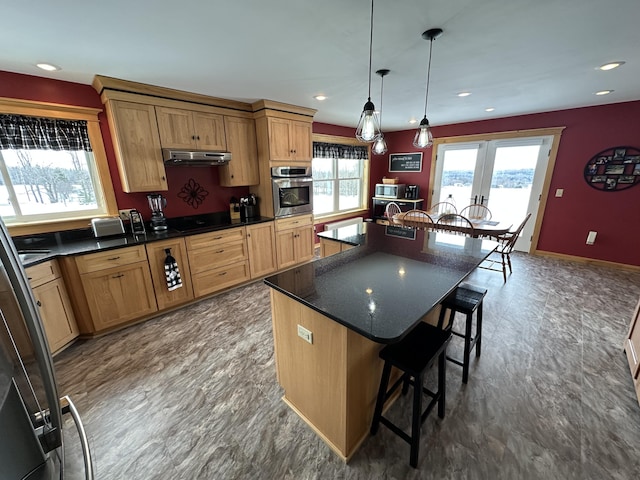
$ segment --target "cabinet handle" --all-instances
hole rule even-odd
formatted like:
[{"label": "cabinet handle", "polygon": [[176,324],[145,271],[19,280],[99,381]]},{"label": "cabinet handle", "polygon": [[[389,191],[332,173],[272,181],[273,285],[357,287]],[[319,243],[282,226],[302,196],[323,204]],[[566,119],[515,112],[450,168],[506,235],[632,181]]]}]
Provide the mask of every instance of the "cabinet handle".
[{"label": "cabinet handle", "polygon": [[164,175],[163,177],[162,175],[161,180],[165,181],[166,179]]},{"label": "cabinet handle", "polygon": [[117,257],[108,258],[108,261],[112,261],[120,259],[120,256],[115,256]]},{"label": "cabinet handle", "polygon": [[222,272],[217,275],[222,276],[223,276],[227,274],[226,270],[225,272]]},{"label": "cabinet handle", "polygon": [[39,307],[43,306],[42,305],[41,301],[37,300],[39,301],[36,301],[37,306]]},{"label": "cabinet handle", "polygon": [[219,237],[214,237],[214,240],[218,240],[224,238],[221,236],[217,236]]},{"label": "cabinet handle", "polygon": [[30,277],[27,277],[29,282],[30,281],[34,278]]},{"label": "cabinet handle", "polygon": [[218,253],[222,253],[226,250],[222,249],[217,251],[214,253],[220,254]]},{"label": "cabinet handle", "polygon": [[124,277],[124,274],[120,274],[122,273],[119,274],[111,277],[115,279],[118,278]]},{"label": "cabinet handle", "polygon": [[198,136],[196,136],[196,140],[200,140],[200,137]]},{"label": "cabinet handle", "polygon": [[196,136],[194,135],[192,135],[192,140],[196,140]]}]

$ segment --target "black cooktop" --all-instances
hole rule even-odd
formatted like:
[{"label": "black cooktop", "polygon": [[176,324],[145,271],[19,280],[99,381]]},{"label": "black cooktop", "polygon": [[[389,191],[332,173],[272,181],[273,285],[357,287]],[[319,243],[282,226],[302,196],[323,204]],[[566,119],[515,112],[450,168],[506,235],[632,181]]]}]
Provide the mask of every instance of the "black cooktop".
[{"label": "black cooktop", "polygon": [[232,224],[229,212],[216,212],[213,213],[189,216],[170,218],[167,219],[167,223],[168,227],[181,232],[187,232],[215,227],[222,227],[232,225]]}]

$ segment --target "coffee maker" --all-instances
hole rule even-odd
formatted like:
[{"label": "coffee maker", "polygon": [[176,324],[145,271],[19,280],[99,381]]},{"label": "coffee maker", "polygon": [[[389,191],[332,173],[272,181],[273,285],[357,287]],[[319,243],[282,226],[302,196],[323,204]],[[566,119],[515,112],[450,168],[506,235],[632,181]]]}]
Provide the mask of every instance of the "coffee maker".
[{"label": "coffee maker", "polygon": [[167,230],[167,222],[165,217],[163,213],[163,209],[165,208],[167,203],[166,198],[159,194],[150,194],[146,196],[152,213],[151,218],[151,228],[155,231],[162,231]]},{"label": "coffee maker", "polygon": [[419,186],[417,185],[407,185],[406,187],[405,194],[405,198],[408,199],[412,199],[416,200],[419,199]]}]

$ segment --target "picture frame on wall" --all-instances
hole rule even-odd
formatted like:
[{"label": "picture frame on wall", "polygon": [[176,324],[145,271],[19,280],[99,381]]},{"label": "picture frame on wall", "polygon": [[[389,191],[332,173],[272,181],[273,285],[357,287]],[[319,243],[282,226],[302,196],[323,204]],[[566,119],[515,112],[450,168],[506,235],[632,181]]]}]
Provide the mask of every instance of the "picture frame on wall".
[{"label": "picture frame on wall", "polygon": [[613,159],[614,160],[623,160],[626,154],[626,149],[624,148],[617,148],[614,150]]}]

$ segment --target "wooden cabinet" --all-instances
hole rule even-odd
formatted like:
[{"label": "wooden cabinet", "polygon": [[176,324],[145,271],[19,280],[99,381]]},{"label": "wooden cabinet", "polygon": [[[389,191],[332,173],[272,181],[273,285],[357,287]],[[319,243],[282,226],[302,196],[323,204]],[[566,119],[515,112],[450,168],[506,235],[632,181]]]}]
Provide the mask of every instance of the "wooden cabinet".
[{"label": "wooden cabinet", "polygon": [[160,141],[163,148],[177,148],[207,150],[226,150],[227,146],[225,136],[225,124],[223,115],[211,113],[164,107],[155,107],[157,117]]},{"label": "wooden cabinet", "polygon": [[186,243],[188,259],[191,270],[194,294],[196,298],[216,292],[243,282],[250,279],[249,263],[246,244],[244,227],[230,229],[190,236],[186,238]]},{"label": "wooden cabinet", "polygon": [[260,181],[258,166],[258,159],[256,137],[255,123],[253,119],[234,117],[224,117],[224,121],[227,146],[228,151],[232,153],[232,160],[227,164],[220,167],[220,185],[229,187],[234,186],[240,186],[257,185]]},{"label": "wooden cabinet", "polygon": [[252,279],[264,276],[274,272],[277,268],[275,229],[274,221],[247,226],[246,229],[246,235],[248,251],[250,272]]},{"label": "wooden cabinet", "polygon": [[52,260],[41,264],[35,265],[26,269],[27,275],[37,304],[51,352],[54,353],[60,350],[74,340],[79,334],[78,328],[66,288],[56,261]]},{"label": "wooden cabinet", "polygon": [[320,238],[321,255],[323,258],[329,256],[348,250],[355,247],[352,245],[338,241],[324,238]]},{"label": "wooden cabinet", "polygon": [[288,164],[291,162],[311,162],[312,156],[312,151],[311,134],[312,130],[311,123],[307,122],[270,117],[267,122],[269,145],[270,160],[273,162],[284,162]]},{"label": "wooden cabinet", "polygon": [[312,259],[314,255],[314,248],[313,215],[301,215],[299,216],[276,220],[276,236],[277,258],[278,268],[283,269]]},{"label": "wooden cabinet", "polygon": [[152,281],[144,245],[140,245],[114,250],[104,251],[76,257],[75,261],[94,332],[108,329],[155,312],[157,308]]},{"label": "wooden cabinet", "polygon": [[631,322],[629,331],[623,346],[626,353],[632,377],[639,403],[640,403],[640,300],[635,309]]},{"label": "wooden cabinet", "polygon": [[111,100],[106,103],[109,125],[116,155],[117,163],[121,179],[123,191],[128,193],[137,192],[164,191],[168,189],[164,164],[162,156],[155,110],[152,105],[116,100]]},{"label": "wooden cabinet", "polygon": [[[185,242],[184,238],[177,238],[154,242],[146,245],[146,250],[158,308],[160,310],[172,307],[186,303],[194,298],[190,271]],[[167,250],[176,261],[180,274],[182,286],[169,292],[166,282],[165,265],[165,260],[167,256]]]}]

